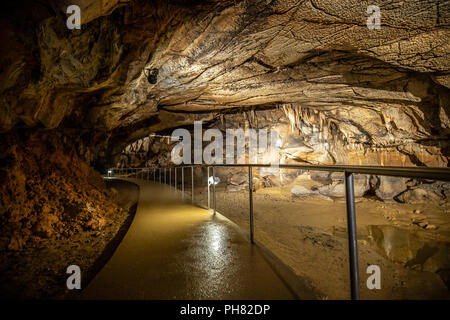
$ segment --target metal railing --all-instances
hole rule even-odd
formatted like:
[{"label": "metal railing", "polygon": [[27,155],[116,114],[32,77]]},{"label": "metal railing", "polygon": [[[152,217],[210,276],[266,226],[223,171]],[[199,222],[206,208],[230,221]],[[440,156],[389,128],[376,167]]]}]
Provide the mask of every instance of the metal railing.
[{"label": "metal railing", "polygon": [[[359,166],[331,165],[304,165],[280,164],[275,167],[282,169],[297,169],[315,171],[342,172],[345,177],[345,191],[349,253],[349,259],[351,290],[351,299],[356,300],[360,299],[358,260],[356,213],[355,206],[354,183],[353,174],[361,174],[387,176],[421,179],[428,179],[446,181],[450,181],[450,168],[412,167]],[[249,195],[249,202],[250,242],[254,243],[253,195],[252,169],[255,167],[261,168],[274,166],[267,164],[216,164],[212,165],[204,164],[193,164],[193,165],[152,168],[113,168],[108,171],[108,176],[114,176],[115,172],[119,175],[132,176],[143,179],[146,172],[147,181],[152,170],[153,175],[153,181],[158,182],[156,177],[158,171],[159,183],[167,184],[167,168],[169,171],[169,185],[171,185],[171,170],[174,170],[175,179],[174,184],[175,189],[177,189],[177,169],[181,167],[182,179],[182,197],[184,200],[184,168],[191,168],[191,200],[193,205],[195,192],[194,179],[194,167],[207,167],[208,205],[208,209],[210,209],[210,185],[212,185],[213,191],[213,205],[214,215],[216,212],[215,167],[244,167],[248,168]],[[210,177],[212,177],[213,183],[210,183]],[[210,167],[212,170],[212,176],[210,174]],[[164,168],[164,180],[162,173]]]}]

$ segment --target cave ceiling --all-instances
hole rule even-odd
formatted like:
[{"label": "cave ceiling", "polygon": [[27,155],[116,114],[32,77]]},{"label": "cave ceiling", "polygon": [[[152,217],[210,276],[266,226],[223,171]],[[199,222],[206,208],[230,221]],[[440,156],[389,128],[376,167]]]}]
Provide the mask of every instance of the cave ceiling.
[{"label": "cave ceiling", "polygon": [[[4,132],[23,127],[61,130],[75,137],[73,143],[83,143],[96,154],[117,154],[128,144],[151,133],[191,124],[195,120],[211,121],[223,112],[260,108],[309,108],[331,113],[344,124],[354,109],[377,112],[383,119],[396,117],[385,110],[405,110],[412,124],[408,124],[413,139],[447,139],[449,133],[450,43],[450,1],[378,1],[382,14],[382,29],[369,30],[366,24],[369,1],[351,0],[175,1],[71,0],[80,5],[82,16],[81,30],[67,30],[65,10],[69,1],[40,2],[18,1],[2,13],[0,30],[2,44],[0,63],[0,130]],[[152,81],[147,80],[149,73],[157,71]]]}]

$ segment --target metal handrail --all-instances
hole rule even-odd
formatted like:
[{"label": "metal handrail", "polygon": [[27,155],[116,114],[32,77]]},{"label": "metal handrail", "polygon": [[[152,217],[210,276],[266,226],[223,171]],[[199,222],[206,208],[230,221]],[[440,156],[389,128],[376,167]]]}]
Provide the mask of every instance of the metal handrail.
[{"label": "metal handrail", "polygon": [[[350,279],[351,285],[351,297],[354,301],[360,299],[358,261],[357,238],[356,213],[355,207],[354,184],[353,174],[360,174],[377,175],[421,179],[428,179],[446,181],[450,181],[450,168],[424,167],[406,167],[364,166],[332,165],[308,165],[286,164],[273,165],[269,164],[194,164],[178,166],[164,167],[164,183],[166,183],[166,169],[169,168],[169,175],[171,176],[171,170],[173,167],[175,174],[174,188],[177,189],[177,177],[176,172],[177,168],[182,168],[182,197],[184,200],[184,168],[191,168],[191,190],[192,202],[194,205],[194,167],[207,167],[208,203],[208,208],[210,208],[210,196],[209,169],[212,168],[212,173],[213,181],[215,181],[215,167],[244,167],[248,168],[249,185],[249,208],[250,230],[250,240],[253,245],[254,241],[253,200],[253,188],[252,169],[255,167],[270,167],[284,169],[296,169],[316,171],[343,172],[345,177],[345,193],[347,213],[347,221],[349,252]],[[159,170],[159,183],[161,183],[162,171],[161,167],[146,167],[142,168],[113,168],[108,171],[108,176],[115,171],[120,172],[126,172],[133,171],[137,178],[138,170],[141,170],[141,178],[143,178],[143,172],[147,169],[147,181],[149,178],[149,171],[153,169],[153,181],[156,182],[156,170]],[[216,200],[215,183],[213,185],[213,192],[214,214],[216,214]],[[168,183],[171,185],[171,177]]]},{"label": "metal handrail", "polygon": [[[446,181],[450,181],[450,168],[434,167],[408,167],[386,166],[360,166],[338,165],[308,165],[286,164],[281,164],[274,166],[270,164],[189,164],[191,165],[171,166],[171,168],[178,167],[221,167],[277,167],[283,169],[297,169],[317,171],[342,172],[349,172],[355,174],[364,174],[390,176],[423,179],[428,179]],[[110,170],[124,170],[128,169],[135,170],[143,170],[152,169],[152,167],[143,167],[131,168],[114,168]]]}]

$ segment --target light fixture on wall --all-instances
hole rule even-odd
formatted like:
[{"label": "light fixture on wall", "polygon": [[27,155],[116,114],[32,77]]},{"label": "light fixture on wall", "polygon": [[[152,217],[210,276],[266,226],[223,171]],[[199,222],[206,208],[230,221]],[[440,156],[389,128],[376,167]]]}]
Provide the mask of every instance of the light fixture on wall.
[{"label": "light fixture on wall", "polygon": [[150,69],[144,69],[144,74],[146,77],[149,83],[154,84],[156,84],[157,80],[157,78],[159,71],[157,68],[152,68]]}]

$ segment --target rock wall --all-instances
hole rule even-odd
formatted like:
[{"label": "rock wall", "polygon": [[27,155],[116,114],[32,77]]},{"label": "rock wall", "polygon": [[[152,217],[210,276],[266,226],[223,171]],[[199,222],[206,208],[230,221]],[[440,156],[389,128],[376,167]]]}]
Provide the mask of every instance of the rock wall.
[{"label": "rock wall", "polygon": [[65,138],[57,133],[52,131],[40,132],[25,131],[10,132],[5,138],[0,146],[0,179],[2,183],[0,187],[0,250],[19,250],[26,246],[31,246],[41,238],[58,237],[68,237],[82,230],[101,230],[116,214],[120,214],[121,210],[116,203],[115,194],[105,188],[102,177],[84,161],[80,159],[74,149],[64,144]]},{"label": "rock wall", "polygon": [[[218,115],[213,121],[207,122],[204,129],[211,127],[220,129],[225,140],[223,154],[226,155],[227,144],[234,148],[236,142],[226,140],[225,129],[257,129],[276,130],[280,138],[279,163],[298,164],[413,166],[417,165],[448,166],[448,156],[440,152],[448,148],[450,142],[430,133],[439,131],[439,127],[418,128],[424,122],[420,113],[412,113],[408,109],[392,108],[387,111],[382,109],[376,111],[358,107],[352,107],[322,111],[311,108],[302,108],[297,105],[283,105],[275,109],[232,112]],[[366,195],[375,196],[382,200],[393,200],[410,203],[422,203],[430,201],[447,201],[450,195],[450,184],[446,183],[389,177],[355,175],[355,191],[357,198]],[[345,188],[342,174],[321,172],[304,172],[300,170],[282,170],[278,171],[255,169],[255,187],[290,187],[293,196],[300,197],[341,198],[345,196]],[[166,130],[166,135],[152,135],[138,140],[124,149],[117,166],[122,167],[162,167],[172,165],[171,152],[176,143],[170,140],[171,132]],[[246,170],[235,169],[218,169],[217,173],[221,180],[226,183],[229,191],[238,191],[248,188]],[[247,136],[244,162],[248,163],[249,146]],[[262,151],[259,155],[259,162],[265,161],[266,154]],[[425,146],[418,142],[419,136],[428,141]],[[207,146],[209,142],[203,142],[203,147]]]},{"label": "rock wall", "polygon": [[[450,84],[449,39],[450,3],[436,0],[380,1],[382,24],[380,30],[369,30],[366,25],[368,1],[352,0],[244,0],[182,1],[178,0],[72,1],[82,9],[82,30],[69,30],[66,26],[66,1],[43,1],[20,0],[6,3],[0,15],[0,38],[2,45],[0,49],[0,135],[3,151],[0,166],[4,183],[0,193],[3,246],[18,248],[35,234],[66,232],[63,217],[68,209],[58,200],[67,198],[57,190],[71,189],[69,201],[81,204],[79,226],[87,223],[83,217],[90,209],[81,205],[90,202],[99,207],[107,201],[100,185],[88,183],[95,175],[88,165],[102,171],[118,162],[142,166],[148,161],[161,164],[167,162],[169,146],[159,145],[156,138],[141,144],[138,140],[153,134],[166,136],[176,127],[188,127],[195,119],[222,129],[228,126],[275,127],[283,137],[282,161],[304,163],[448,166],[450,123],[449,118]],[[404,201],[423,196],[423,191],[410,191],[392,196]],[[317,188],[338,195],[341,184],[332,181]],[[386,182],[366,180],[365,184],[383,190]],[[69,168],[71,161],[80,168],[74,172]],[[20,240],[18,230],[27,230]],[[392,193],[386,188],[379,196]]]},{"label": "rock wall", "polygon": [[[403,153],[416,155],[422,144],[432,153],[449,153],[439,149],[439,140],[448,141],[449,85],[449,4],[437,0],[424,3],[418,0],[380,2],[382,21],[381,30],[369,30],[366,25],[368,1],[347,0],[338,2],[330,0],[162,1],[72,1],[82,7],[82,30],[67,30],[65,23],[65,2],[36,2],[23,0],[7,6],[2,15],[0,36],[4,45],[0,57],[0,133],[18,126],[56,128],[78,134],[90,156],[86,160],[99,168],[108,167],[126,145],[148,135],[177,125],[194,112],[225,112],[230,108],[252,108],[285,106],[305,110],[313,109],[341,119],[340,127],[351,133],[345,140],[364,142],[376,137],[370,128],[386,130],[384,139],[373,144],[384,148],[400,144]],[[351,123],[355,117],[377,119],[376,125],[357,119],[364,127],[356,127]],[[441,161],[420,159],[413,164],[446,165]],[[154,83],[147,81],[148,70],[158,70]],[[430,145],[440,150],[431,152]]]}]

